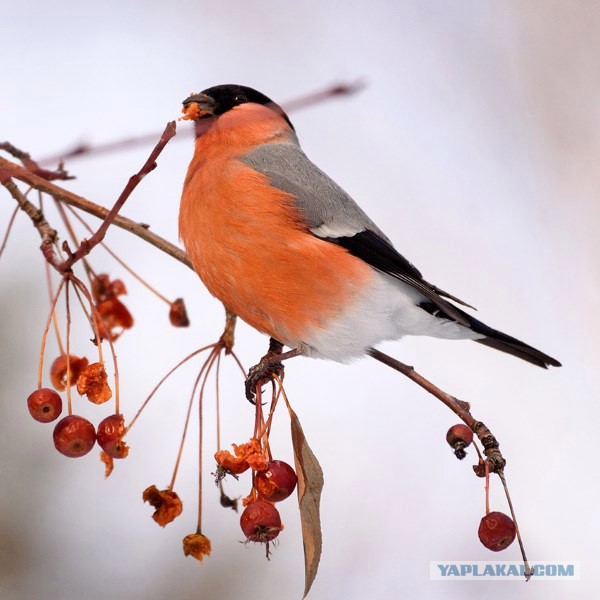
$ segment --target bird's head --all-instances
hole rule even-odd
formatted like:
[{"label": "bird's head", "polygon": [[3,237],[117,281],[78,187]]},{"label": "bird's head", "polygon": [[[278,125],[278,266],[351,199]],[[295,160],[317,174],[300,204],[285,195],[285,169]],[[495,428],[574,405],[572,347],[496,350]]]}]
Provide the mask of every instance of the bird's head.
[{"label": "bird's head", "polygon": [[200,93],[191,95],[183,101],[183,107],[184,119],[197,120],[218,117],[242,105],[255,104],[265,106],[283,118],[293,130],[293,126],[288,117],[281,107],[266,96],[258,91],[246,86],[231,84],[223,84],[206,89]]}]

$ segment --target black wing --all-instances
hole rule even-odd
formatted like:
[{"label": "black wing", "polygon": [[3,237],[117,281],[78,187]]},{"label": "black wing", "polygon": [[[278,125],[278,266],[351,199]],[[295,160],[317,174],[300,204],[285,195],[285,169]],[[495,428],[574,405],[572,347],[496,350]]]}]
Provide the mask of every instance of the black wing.
[{"label": "black wing", "polygon": [[370,230],[364,230],[352,236],[331,238],[323,238],[331,242],[341,246],[348,250],[351,254],[359,258],[375,268],[409,285],[422,294],[443,312],[446,317],[452,319],[470,328],[470,324],[464,313],[441,297],[445,296],[465,306],[469,305],[425,281],[420,271],[405,258],[395,250],[392,245]]}]

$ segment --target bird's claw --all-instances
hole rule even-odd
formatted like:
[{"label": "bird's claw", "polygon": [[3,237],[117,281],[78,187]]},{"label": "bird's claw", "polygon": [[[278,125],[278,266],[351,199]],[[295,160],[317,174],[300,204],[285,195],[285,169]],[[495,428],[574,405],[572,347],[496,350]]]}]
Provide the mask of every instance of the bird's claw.
[{"label": "bird's claw", "polygon": [[250,368],[245,384],[246,397],[251,403],[255,403],[255,395],[257,387],[261,387],[266,384],[272,382],[275,376],[282,381],[284,374],[284,367],[282,363],[276,360],[276,355],[268,353],[258,364]]}]

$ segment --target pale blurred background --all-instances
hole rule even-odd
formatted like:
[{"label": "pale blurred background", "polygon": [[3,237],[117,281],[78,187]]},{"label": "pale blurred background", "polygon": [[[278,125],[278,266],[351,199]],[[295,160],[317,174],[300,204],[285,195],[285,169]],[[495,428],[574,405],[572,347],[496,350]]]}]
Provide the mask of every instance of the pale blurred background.
[{"label": "pale blurred background", "polygon": [[[309,598],[529,598],[594,598],[599,588],[600,487],[597,472],[599,313],[600,4],[587,0],[301,2],[108,1],[91,5],[62,0],[52,3],[2,0],[0,136],[40,158],[84,141],[99,143],[162,129],[176,115],[186,94],[220,83],[245,83],[282,102],[338,81],[364,80],[364,92],[290,114],[307,154],[354,196],[428,279],[480,308],[478,317],[558,357],[565,367],[547,372],[475,344],[415,338],[384,345],[385,350],[411,364],[447,391],[473,403],[473,413],[493,429],[509,462],[506,472],[531,560],[580,561],[583,574],[579,582],[430,582],[429,560],[520,560],[516,543],[499,556],[482,548],[475,533],[484,509],[483,482],[471,474],[472,459],[459,464],[445,443],[445,430],[457,420],[435,400],[401,376],[367,359],[349,366],[298,358],[287,366],[287,391],[326,475],[322,511],[324,547],[320,571]],[[38,235],[21,214],[0,263],[0,422],[0,597],[4,600],[301,598],[304,565],[297,510],[292,499],[280,505],[286,528],[269,563],[259,547],[244,547],[236,515],[220,507],[215,488],[206,481],[204,530],[213,542],[213,553],[202,566],[181,554],[181,538],[195,529],[196,425],[192,430],[176,488],[187,507],[182,517],[161,531],[140,496],[148,484],[168,485],[194,370],[180,373],[155,400],[130,437],[131,455],[106,482],[96,454],[70,461],[53,451],[50,427],[33,422],[24,401],[35,385],[40,338],[48,309]],[[125,415],[130,417],[161,376],[189,351],[218,338],[223,310],[189,271],[121,231],[111,231],[107,242],[169,297],[185,296],[194,326],[176,331],[167,324],[166,310],[99,250],[91,264],[125,280],[137,326],[118,342]],[[159,160],[159,168],[143,181],[122,212],[176,242],[179,193],[192,149],[191,138],[172,141]],[[69,162],[68,168],[79,177],[67,187],[104,205],[112,204],[128,178],[146,159],[148,147]],[[241,379],[232,364],[223,365],[223,444],[243,441],[251,432],[253,411],[242,395]],[[258,360],[267,341],[242,323],[238,330],[238,351],[247,366]],[[275,422],[273,444],[279,457],[292,461],[287,418],[282,410]],[[205,417],[208,456],[215,448],[213,391],[209,390]],[[92,354],[84,329],[75,330],[72,351]],[[493,480],[491,508],[507,511],[498,481]],[[14,202],[3,192],[0,232],[4,231]],[[97,422],[112,409],[88,407],[77,405]],[[248,480],[228,488],[233,495],[245,494]]]}]

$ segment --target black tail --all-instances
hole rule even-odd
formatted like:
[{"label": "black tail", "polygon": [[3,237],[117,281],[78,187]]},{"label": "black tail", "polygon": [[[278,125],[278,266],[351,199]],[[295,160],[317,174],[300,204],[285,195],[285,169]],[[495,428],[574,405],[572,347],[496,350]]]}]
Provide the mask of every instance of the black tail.
[{"label": "black tail", "polygon": [[557,367],[562,366],[560,362],[553,358],[515,338],[494,329],[488,326],[464,312],[460,311],[468,321],[472,330],[486,336],[485,338],[476,340],[477,342],[517,357],[546,369],[549,365]]}]

